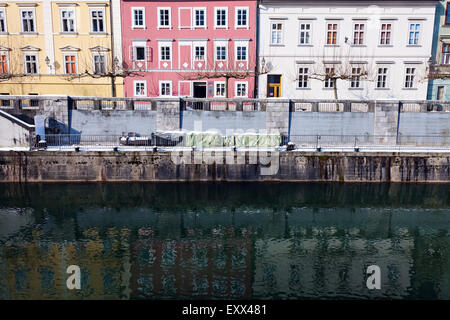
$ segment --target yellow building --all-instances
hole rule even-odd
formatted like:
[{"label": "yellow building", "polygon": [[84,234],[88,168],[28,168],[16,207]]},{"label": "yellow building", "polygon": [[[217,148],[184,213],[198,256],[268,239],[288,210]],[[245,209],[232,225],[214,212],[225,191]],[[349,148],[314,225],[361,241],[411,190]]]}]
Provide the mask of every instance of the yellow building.
[{"label": "yellow building", "polygon": [[[47,94],[81,96],[123,96],[123,78],[111,76],[121,72],[120,0],[77,1],[63,0],[10,1],[0,0],[0,94],[21,95],[36,94],[43,95]],[[117,22],[112,24],[112,20]]]}]

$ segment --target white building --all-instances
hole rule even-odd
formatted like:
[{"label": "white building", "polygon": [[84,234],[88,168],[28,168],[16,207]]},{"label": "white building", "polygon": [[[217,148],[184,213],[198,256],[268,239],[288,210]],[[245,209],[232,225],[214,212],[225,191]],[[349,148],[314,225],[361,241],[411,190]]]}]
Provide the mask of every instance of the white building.
[{"label": "white building", "polygon": [[431,54],[436,0],[374,1],[361,0],[355,1],[341,1],[319,0],[311,1],[261,0],[259,7],[259,64],[269,72],[258,76],[258,94],[259,98],[278,97],[294,99],[334,99],[336,92],[339,99],[415,99],[425,100],[427,96],[427,70]]}]

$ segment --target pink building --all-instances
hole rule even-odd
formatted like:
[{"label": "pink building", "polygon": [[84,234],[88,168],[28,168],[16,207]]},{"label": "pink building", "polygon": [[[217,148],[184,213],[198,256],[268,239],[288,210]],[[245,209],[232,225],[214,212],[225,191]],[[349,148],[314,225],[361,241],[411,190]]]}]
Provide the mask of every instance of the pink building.
[{"label": "pink building", "polygon": [[211,0],[185,1],[181,0],[171,1],[153,1],[121,0],[123,61],[126,68],[143,71],[137,76],[127,77],[124,84],[125,97],[142,96],[153,96],[226,97],[226,84],[228,81],[228,97],[254,97],[256,52],[256,0],[238,0],[215,1]]}]

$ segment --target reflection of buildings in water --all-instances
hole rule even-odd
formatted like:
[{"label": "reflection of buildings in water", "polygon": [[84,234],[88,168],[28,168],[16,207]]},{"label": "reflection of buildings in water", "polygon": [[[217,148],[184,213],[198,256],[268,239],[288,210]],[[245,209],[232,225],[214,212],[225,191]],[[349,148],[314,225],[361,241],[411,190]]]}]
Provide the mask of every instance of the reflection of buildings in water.
[{"label": "reflection of buildings in water", "polygon": [[[411,255],[413,247],[413,240],[409,238],[402,238],[396,235],[391,239],[376,240],[351,238],[344,240],[330,234],[324,237],[322,233],[319,237],[313,237],[297,235],[290,239],[258,239],[255,244],[255,279],[253,287],[255,296],[259,298],[280,294],[279,298],[288,297],[327,297],[338,296],[351,293],[355,296],[372,296],[388,294],[392,297],[403,297],[407,295],[410,284],[410,270],[412,263]],[[366,268],[372,264],[380,266],[382,275],[381,277],[382,291],[369,291],[366,286]],[[299,228],[300,232],[311,231]]]},{"label": "reflection of buildings in water", "polygon": [[[122,258],[130,255],[126,250],[129,237],[129,230],[125,229],[120,230],[110,229],[104,234],[100,235],[97,229],[93,228],[83,231],[84,239],[79,241],[52,242],[48,239],[42,238],[42,230],[33,230],[33,240],[0,246],[0,255],[3,267],[0,271],[6,281],[4,285],[9,299],[65,299],[98,298],[106,299],[113,298],[121,298],[120,291],[127,293],[128,281],[123,282],[119,281],[129,278],[129,270],[127,275],[127,261]],[[69,275],[65,272],[70,264],[80,265],[82,290],[67,290],[66,281]]]},{"label": "reflection of buildings in water", "polygon": [[[255,274],[253,287],[255,296],[259,298],[276,296],[283,297],[312,297],[355,296],[377,296],[388,295],[393,298],[408,296],[411,285],[411,271],[413,263],[414,240],[409,228],[392,225],[390,213],[383,211],[359,209],[354,216],[348,214],[340,214],[340,210],[330,209],[305,210],[299,209],[287,214],[282,227],[286,232],[266,237],[263,230],[260,238],[255,241]],[[382,291],[369,291],[366,286],[366,271],[368,266],[374,264],[380,266]]]},{"label": "reflection of buildings in water", "polygon": [[132,298],[170,298],[193,297],[250,298],[252,294],[251,285],[251,238],[245,234],[240,236],[228,236],[216,233],[215,229],[211,229],[211,234],[198,238],[197,234],[205,230],[187,228],[188,237],[176,240],[170,240],[156,239],[151,236],[142,236],[134,242],[131,285],[132,289]]},{"label": "reflection of buildings in water", "polygon": [[[345,292],[360,296],[375,296],[406,297],[413,290],[424,292],[439,282],[442,288],[432,288],[435,298],[448,298],[450,285],[449,273],[450,261],[448,239],[448,222],[416,210],[332,209],[293,208],[288,213],[271,209],[220,211],[199,214],[170,212],[162,214],[144,211],[134,215],[127,211],[81,214],[76,221],[64,220],[63,224],[52,223],[48,228],[40,227],[27,234],[22,230],[0,248],[0,298],[20,299],[139,298],[198,297],[238,298],[265,297],[330,297]],[[383,291],[369,291],[365,287],[366,269],[371,263],[381,266]],[[82,291],[71,291],[66,288],[66,267],[71,264],[78,264],[82,270]]]}]

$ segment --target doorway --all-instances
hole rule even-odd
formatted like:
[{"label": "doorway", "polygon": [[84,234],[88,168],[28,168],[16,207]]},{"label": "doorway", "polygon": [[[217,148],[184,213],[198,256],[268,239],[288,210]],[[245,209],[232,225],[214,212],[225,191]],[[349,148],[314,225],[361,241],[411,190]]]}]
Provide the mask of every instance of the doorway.
[{"label": "doorway", "polygon": [[280,97],[281,95],[281,75],[268,75],[267,92],[267,97]]},{"label": "doorway", "polygon": [[[193,97],[196,98],[206,98],[206,82],[194,82],[193,85]],[[203,108],[203,102],[195,102],[194,105],[194,109],[198,109],[202,110]]]}]

